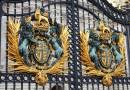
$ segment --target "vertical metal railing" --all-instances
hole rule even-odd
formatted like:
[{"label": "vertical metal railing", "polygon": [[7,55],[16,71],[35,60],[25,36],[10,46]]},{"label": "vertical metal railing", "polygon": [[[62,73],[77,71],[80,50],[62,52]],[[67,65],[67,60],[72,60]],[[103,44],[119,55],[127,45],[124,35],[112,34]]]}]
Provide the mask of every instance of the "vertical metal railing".
[{"label": "vertical metal railing", "polygon": [[67,0],[67,2],[71,3],[67,5],[67,23],[70,30],[70,43],[71,41],[70,50],[70,59],[71,61],[69,63],[69,74],[71,77],[69,85],[70,90],[82,90],[82,82],[81,84],[82,80],[81,82],[82,79],[80,77],[82,76],[81,65],[80,60],[79,62],[80,58],[80,51],[79,40],[80,42],[79,37],[80,39],[79,34],[80,36],[79,30],[80,32],[79,27],[79,8],[74,6],[78,4],[78,0]]},{"label": "vertical metal railing", "polygon": [[[128,63],[129,75],[128,75],[130,78],[130,53],[129,55],[130,51],[130,24],[127,28],[126,32],[127,36],[127,45],[128,51],[127,49],[128,57]],[[128,19],[130,22],[130,8],[127,9],[128,15]]]},{"label": "vertical metal railing", "polygon": [[[79,15],[79,7],[76,6],[79,4],[78,0],[66,0],[67,2],[66,6],[66,11],[67,19],[66,17],[67,22],[65,23],[69,26],[70,32],[70,44],[71,42],[70,49],[70,54],[69,63],[68,68],[69,66],[69,72],[67,76],[68,82],[67,80],[67,84],[69,85],[69,90],[83,90],[83,84],[82,80],[83,78],[82,71],[82,66],[80,62],[80,55],[79,36],[80,28]],[[126,79],[120,79],[114,83],[113,83],[111,87],[104,87],[106,86],[99,84],[102,82],[98,79],[92,78],[85,76],[83,76],[87,78],[85,82],[85,86],[86,86],[85,90],[100,90],[100,86],[102,89],[103,90],[112,90],[110,89],[116,90],[114,89],[120,90],[120,85],[122,84],[122,89],[123,90],[129,90],[129,81]],[[21,90],[24,90],[24,83],[27,83],[28,87],[27,89],[29,90],[33,89],[31,87],[34,85],[36,90],[40,89],[39,88],[38,84],[35,84],[35,82],[32,82],[32,76],[30,75],[26,75],[14,73],[13,75],[12,73],[13,81],[12,79],[13,90],[17,90],[17,82],[15,82],[18,75],[19,77],[20,75],[20,82]],[[82,10],[83,30],[85,31],[86,28],[91,29],[92,27],[96,27],[95,20],[94,16],[93,16],[88,12],[87,12],[83,9],[80,9],[81,10]],[[128,50],[129,64],[128,63],[130,69],[130,54],[129,56],[130,50],[130,31],[129,33],[130,28],[128,25],[124,25],[120,27],[126,27],[127,39]],[[57,75],[53,77],[55,78],[55,81],[51,80],[53,78],[50,78],[49,84],[48,85],[49,89],[51,89],[55,83],[56,87],[56,89],[58,89],[59,81],[60,81],[59,78],[61,78]],[[5,83],[5,90],[8,90],[9,85],[8,78],[9,80],[8,65],[8,58],[6,58],[6,66]],[[60,18],[60,23],[64,23],[63,17],[62,17],[64,13],[63,12],[63,5],[61,4],[59,4],[60,8],[60,17],[57,18]],[[0,40],[1,41],[1,18],[3,14],[2,9],[2,2],[0,2]],[[54,17],[56,20],[57,16],[57,10],[58,8],[56,4],[51,5],[54,6]],[[24,2],[21,2],[21,15],[19,16],[23,17],[24,15]],[[89,0],[87,0],[87,9],[91,9],[94,14],[94,7],[91,7]],[[65,84],[65,79],[64,74],[61,79],[63,81],[61,87],[62,85],[64,89],[62,90],[66,90]],[[26,1],[28,2],[29,9],[28,10],[29,15],[31,15],[31,7],[30,9],[31,4],[31,0]],[[9,10],[9,3],[5,3],[7,4],[7,10],[6,12],[7,20],[8,22]],[[14,3],[14,17],[17,17],[16,12],[16,3]],[[35,9],[39,6],[36,4],[40,1],[37,0],[33,0],[35,5]],[[119,27],[118,27],[119,25],[118,22],[116,27],[114,24],[112,28],[116,28],[118,31]],[[84,8],[86,5],[84,2],[84,0],[82,0],[82,4]],[[101,13],[100,15],[105,19],[106,17],[105,15]],[[48,10],[49,12],[51,8],[49,4],[48,6]],[[61,1],[63,0],[53,0],[53,2]],[[52,1],[50,0],[46,1],[49,3],[52,3]],[[44,86],[41,88],[44,90],[46,90]],[[108,23],[110,20],[108,16],[108,18]],[[118,82],[121,80],[122,80],[122,83]],[[27,80],[25,80],[25,77],[27,77]],[[100,17],[99,14],[98,12],[98,17]],[[44,5],[42,1],[42,6]],[[50,74],[50,77],[52,77],[54,76],[52,76]],[[1,52],[1,48],[0,46],[0,50]],[[95,84],[95,80],[97,81]],[[2,43],[0,42],[0,43],[1,45]],[[90,20],[92,19],[93,21]],[[87,18],[86,16],[87,14]],[[85,19],[86,17],[86,21]],[[130,76],[129,74],[128,76]],[[124,81],[124,85],[123,83]],[[33,83],[33,85],[31,84]],[[126,88],[125,86],[126,84]]]},{"label": "vertical metal railing", "polygon": [[0,2],[0,66],[1,64],[1,43],[2,45],[1,40],[1,26],[2,22],[1,21],[2,21],[2,17],[3,13],[2,6],[3,2],[1,0]]}]

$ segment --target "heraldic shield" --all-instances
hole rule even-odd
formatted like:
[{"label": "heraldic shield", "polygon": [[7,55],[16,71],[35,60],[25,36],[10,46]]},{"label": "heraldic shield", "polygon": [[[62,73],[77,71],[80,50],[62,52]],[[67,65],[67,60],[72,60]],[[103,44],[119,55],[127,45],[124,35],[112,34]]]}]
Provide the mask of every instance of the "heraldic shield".
[{"label": "heraldic shield", "polygon": [[82,63],[86,66],[85,70],[86,70],[87,75],[92,76],[98,76],[103,77],[102,79],[102,83],[106,86],[110,86],[112,83],[112,78],[113,76],[118,77],[125,75],[125,64],[126,60],[125,53],[125,35],[123,33],[110,30],[110,28],[104,24],[105,23],[101,20],[97,29],[90,30],[85,32],[81,32],[80,35],[80,39],[81,39],[80,43],[81,49],[81,59]]},{"label": "heraldic shield", "polygon": [[9,18],[8,25],[8,56],[10,63],[11,61],[10,66],[14,67],[13,71],[21,72],[26,73],[32,73],[35,75],[35,79],[38,84],[40,85],[44,85],[48,80],[47,74],[57,74],[63,71],[64,67],[64,64],[67,62],[69,54],[68,49],[69,45],[68,38],[69,33],[68,32],[68,27],[64,25],[58,24],[54,19],[54,22],[50,16],[49,18],[48,12],[41,8],[42,9],[37,9],[34,14],[30,16],[26,16],[21,19],[21,21],[15,20],[15,21],[11,18]]}]

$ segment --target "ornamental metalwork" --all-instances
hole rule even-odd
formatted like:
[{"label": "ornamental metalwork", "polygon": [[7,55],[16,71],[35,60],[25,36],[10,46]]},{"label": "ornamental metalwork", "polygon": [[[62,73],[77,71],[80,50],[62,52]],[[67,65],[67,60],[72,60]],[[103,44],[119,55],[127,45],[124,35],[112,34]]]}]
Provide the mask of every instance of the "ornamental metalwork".
[{"label": "ornamental metalwork", "polygon": [[81,32],[80,36],[81,44],[80,43],[81,49],[81,60],[86,67],[85,69],[87,74],[87,75],[94,76],[102,76],[102,83],[107,86],[110,86],[112,83],[112,78],[113,76],[117,77],[121,77],[121,76],[125,75],[125,64],[126,60],[125,53],[125,36],[124,34],[119,32],[113,31],[102,21],[100,21],[97,29],[93,29],[86,32]]},{"label": "ornamental metalwork", "polygon": [[[5,90],[11,89],[14,90],[20,89],[21,90],[27,89],[29,90],[33,89],[40,90],[38,89],[47,90],[51,90],[55,85],[57,90],[60,85],[63,89],[78,90],[99,90],[104,89],[111,90],[120,89],[125,90],[129,90],[130,86],[130,75],[129,71],[130,63],[130,57],[129,53],[130,43],[130,31],[129,33],[130,25],[130,13],[128,8],[123,11],[113,7],[107,0],[1,0],[0,3],[0,41],[1,46],[0,49],[1,53],[0,56],[1,60],[0,65],[1,72],[0,77],[0,89]],[[99,28],[91,30],[90,29],[96,27],[101,19],[107,24],[101,24],[107,28],[106,30],[100,30]],[[56,48],[55,50],[50,38],[54,38],[58,44],[59,50],[55,57]],[[97,46],[96,53],[94,51],[95,45]],[[56,29],[56,37],[55,34],[55,28],[60,27],[61,28]],[[119,46],[124,46],[126,50],[125,50]],[[22,28],[29,28],[27,31]],[[124,43],[126,44],[117,44],[120,42]],[[122,54],[122,50],[127,53]],[[43,9],[39,10],[38,8],[42,7]],[[68,30],[69,32],[69,41],[68,38]],[[23,45],[23,42],[28,45]],[[117,38],[120,38],[119,42]],[[115,40],[117,40],[115,46]],[[57,56],[60,56],[59,60]],[[69,56],[69,61],[67,62],[68,58]],[[66,63],[64,67],[63,66],[64,63]],[[47,82],[46,86],[44,84]],[[63,25],[69,26],[67,27]],[[10,68],[12,71],[11,73]]]},{"label": "ornamental metalwork", "polygon": [[69,42],[68,41],[68,35],[69,35],[68,31],[68,27],[64,25],[58,24],[54,19],[54,22],[50,16],[49,18],[48,12],[43,9],[45,8],[40,8],[42,9],[36,9],[35,14],[34,14],[30,16],[26,16],[21,19],[21,21],[15,20],[15,23],[12,18],[9,18],[8,25],[8,47],[9,45],[8,52],[8,57],[11,62],[10,66],[14,67],[13,71],[29,73],[31,73],[35,74],[35,78],[36,82],[40,85],[44,85],[48,80],[47,74],[56,74],[61,72],[64,68],[64,64],[67,62],[69,54],[68,51]]}]

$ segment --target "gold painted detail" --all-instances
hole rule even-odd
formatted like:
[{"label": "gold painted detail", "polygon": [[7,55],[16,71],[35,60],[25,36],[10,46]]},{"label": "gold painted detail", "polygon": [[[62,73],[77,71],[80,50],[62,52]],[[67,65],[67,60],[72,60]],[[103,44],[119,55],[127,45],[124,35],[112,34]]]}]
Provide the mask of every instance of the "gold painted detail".
[{"label": "gold painted detail", "polygon": [[[89,37],[90,33],[88,32],[80,32],[80,39],[81,55],[81,61],[82,63],[85,67],[86,74],[90,76],[99,76],[103,77],[102,79],[102,83],[106,86],[110,86],[112,83],[112,77],[120,77],[125,75],[125,66],[126,62],[125,51],[125,44],[124,46],[125,36],[124,37],[123,33],[119,33],[119,39],[118,44],[120,48],[121,53],[123,56],[122,60],[121,61],[118,65],[115,66],[113,70],[109,68],[107,70],[106,68],[98,69],[92,61],[89,54],[89,48],[90,50],[89,41]],[[103,32],[103,28],[105,28],[105,25],[104,27],[103,22],[101,26],[101,23],[99,27],[101,31],[102,31],[100,35],[102,35],[104,31]],[[104,39],[109,39],[107,38],[111,35],[109,33],[108,37],[106,36],[105,38],[103,35]],[[109,56],[112,53],[108,53]],[[106,55],[104,52],[103,55]],[[102,62],[102,63],[106,63],[104,62],[106,61]],[[103,45],[102,47],[104,47]],[[101,38],[102,40],[102,37]],[[97,54],[98,56],[98,53]]]},{"label": "gold painted detail", "polygon": [[45,31],[47,31],[49,27],[48,15],[46,13],[48,12],[46,11],[44,15],[41,15],[40,10],[41,9],[36,9],[35,14],[35,18],[37,19],[34,23],[33,28],[35,29],[39,29]]},{"label": "gold painted detail", "polygon": [[[9,66],[14,67],[16,67],[11,71],[15,71],[25,73],[33,73],[35,75],[35,79],[38,84],[41,85],[45,85],[48,80],[47,74],[57,74],[63,72],[64,68],[64,64],[67,62],[69,54],[68,50],[69,46],[68,37],[69,33],[68,32],[68,27],[66,26],[62,26],[60,35],[61,45],[63,50],[63,54],[56,63],[51,67],[47,69],[42,69],[44,68],[40,66],[37,67],[41,68],[40,67],[42,68],[40,69],[35,68],[38,66],[29,66],[25,64],[24,65],[23,59],[24,58],[20,56],[18,44],[18,32],[20,28],[20,22],[17,21],[13,22],[14,21],[10,18],[9,17],[8,26],[8,55],[9,61],[14,62]],[[47,24],[48,24],[48,20],[47,17],[40,17],[39,11],[38,10],[35,14],[38,20],[38,24],[39,23],[41,18],[44,19]],[[42,29],[44,29],[47,27],[42,27]],[[34,28],[36,27],[35,25],[37,24],[34,24]],[[45,66],[43,67],[45,68]]]}]

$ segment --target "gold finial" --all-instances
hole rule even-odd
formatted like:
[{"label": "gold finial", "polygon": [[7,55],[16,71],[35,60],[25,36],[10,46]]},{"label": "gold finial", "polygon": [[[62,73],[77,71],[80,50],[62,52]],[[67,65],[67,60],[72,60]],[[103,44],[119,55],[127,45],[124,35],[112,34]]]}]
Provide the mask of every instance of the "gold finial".
[{"label": "gold finial", "polygon": [[41,20],[46,21],[49,25],[48,16],[47,18],[47,13],[45,13],[44,12],[45,16],[42,16],[40,10],[41,9],[36,9],[35,14],[35,20],[36,18],[38,22],[36,23],[40,24]]},{"label": "gold finial", "polygon": [[41,19],[42,21],[42,16],[39,8],[37,8],[35,12],[35,19],[37,20],[37,24],[40,24]]},{"label": "gold finial", "polygon": [[103,21],[102,19],[99,23],[99,29],[102,31],[105,26],[104,22]]},{"label": "gold finial", "polygon": [[40,9],[36,9],[35,13],[35,17],[38,21],[39,20],[41,16]]},{"label": "gold finial", "polygon": [[106,31],[110,32],[110,28],[107,26],[105,24],[103,20],[102,19],[99,23],[99,29],[102,33],[106,33],[104,32]]}]

